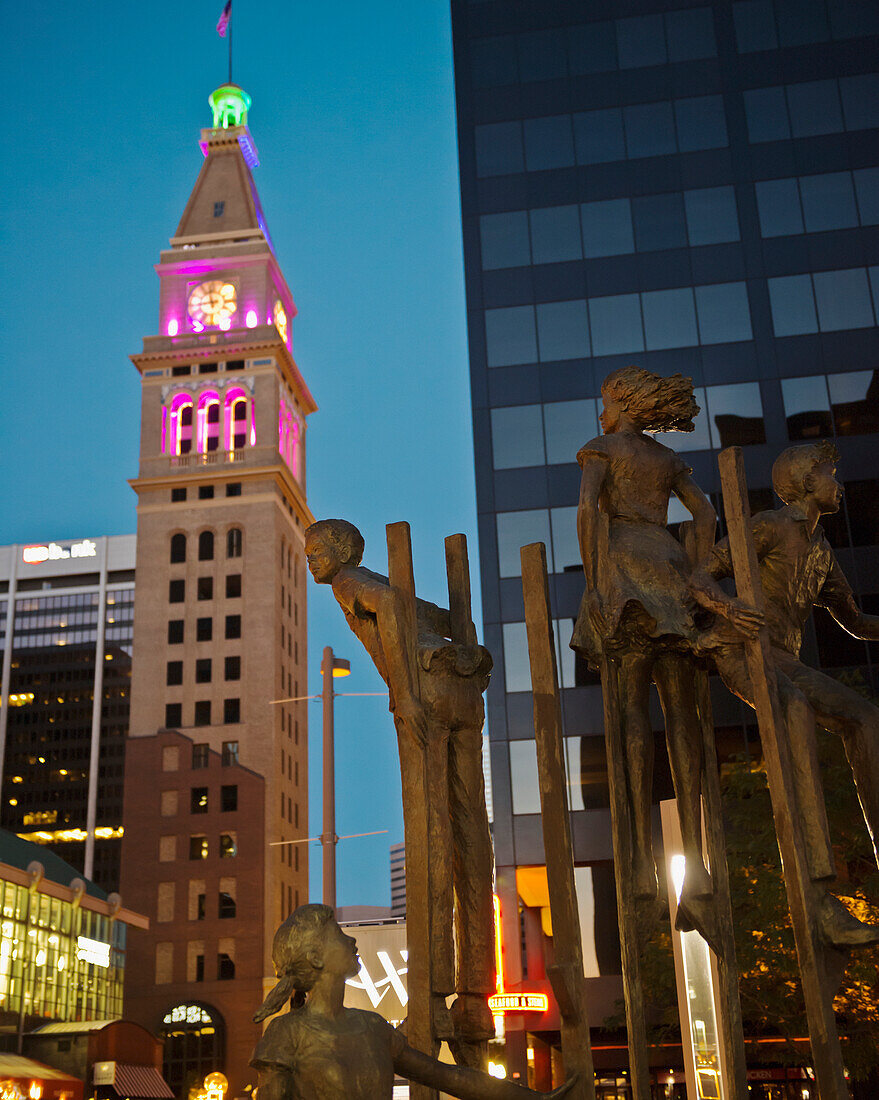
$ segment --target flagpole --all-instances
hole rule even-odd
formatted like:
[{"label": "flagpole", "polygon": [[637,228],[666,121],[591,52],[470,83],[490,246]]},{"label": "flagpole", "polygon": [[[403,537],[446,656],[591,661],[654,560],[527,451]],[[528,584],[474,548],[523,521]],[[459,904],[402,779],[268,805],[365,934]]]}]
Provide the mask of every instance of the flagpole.
[{"label": "flagpole", "polygon": [[228,80],[229,84],[232,84],[232,16],[231,5],[230,10],[228,28],[228,64],[229,76]]}]

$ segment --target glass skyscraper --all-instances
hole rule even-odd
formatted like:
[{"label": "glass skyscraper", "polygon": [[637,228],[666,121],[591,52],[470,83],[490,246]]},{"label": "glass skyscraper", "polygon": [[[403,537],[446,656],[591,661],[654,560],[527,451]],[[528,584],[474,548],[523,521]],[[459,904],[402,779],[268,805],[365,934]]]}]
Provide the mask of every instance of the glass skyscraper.
[{"label": "glass skyscraper", "polygon": [[[576,450],[598,432],[600,382],[611,370],[632,362],[662,374],[692,375],[701,412],[695,433],[662,439],[684,455],[721,513],[716,451],[734,443],[742,446],[754,510],[772,506],[770,463],[791,442],[830,437],[839,445],[846,502],[823,526],[865,611],[879,611],[879,334],[879,6],[859,0],[748,0],[685,4],[679,0],[452,0],[462,205],[485,640],[497,659],[488,701],[498,885],[502,905],[507,986],[544,987],[541,914],[547,903],[519,558],[522,543],[546,542],[560,665],[578,883],[593,1025],[601,1022],[621,994],[600,685],[568,646],[583,587],[575,524],[579,484]],[[879,649],[848,637],[819,610],[808,629],[803,658],[833,674],[850,669],[876,693]],[[724,691],[713,692],[719,753],[758,752],[753,714]],[[557,1033],[508,1020],[508,1054],[545,1082]],[[657,731],[656,799],[672,796],[662,737]],[[622,1050],[602,1060],[610,1083],[626,1059]],[[684,518],[673,503],[669,523]]]}]

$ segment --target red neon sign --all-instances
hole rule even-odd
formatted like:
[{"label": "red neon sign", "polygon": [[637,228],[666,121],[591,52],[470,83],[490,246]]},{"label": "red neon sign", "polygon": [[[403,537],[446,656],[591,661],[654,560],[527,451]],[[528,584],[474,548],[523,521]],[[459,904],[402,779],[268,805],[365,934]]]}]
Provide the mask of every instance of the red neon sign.
[{"label": "red neon sign", "polygon": [[506,992],[504,986],[503,963],[503,946],[500,901],[497,894],[493,895],[495,927],[496,976],[496,994],[488,997],[488,1006],[494,1015],[502,1015],[507,1012],[547,1012],[549,1005],[548,995],[541,993]]}]

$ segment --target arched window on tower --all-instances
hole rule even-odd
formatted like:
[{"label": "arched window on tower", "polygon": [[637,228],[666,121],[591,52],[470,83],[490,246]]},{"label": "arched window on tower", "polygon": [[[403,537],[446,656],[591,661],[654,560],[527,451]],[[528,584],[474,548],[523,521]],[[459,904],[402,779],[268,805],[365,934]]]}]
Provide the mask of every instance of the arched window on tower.
[{"label": "arched window on tower", "polygon": [[226,447],[229,452],[239,451],[247,444],[247,424],[248,404],[245,391],[238,387],[234,387],[227,392],[225,400],[225,417]]},{"label": "arched window on tower", "polygon": [[213,559],[214,555],[214,535],[211,531],[205,530],[200,533],[198,545],[198,559],[201,561],[208,561]]},{"label": "arched window on tower", "polygon": [[197,1003],[178,1003],[165,1014],[158,1036],[164,1041],[163,1056],[163,1076],[177,1096],[187,1095],[190,1089],[200,1086],[205,1076],[212,1071],[224,1069],[225,1060],[225,1029],[223,1017],[214,1007]]},{"label": "arched window on tower", "polygon": [[213,391],[206,391],[199,397],[198,414],[198,452],[204,454],[214,452],[219,448],[220,440],[220,404],[218,395]]},{"label": "arched window on tower", "polygon": [[176,533],[171,537],[170,550],[170,563],[181,563],[186,561],[186,536],[181,533]]},{"label": "arched window on tower", "polygon": [[243,540],[242,529],[235,527],[229,529],[227,536],[227,558],[234,558],[242,556]]},{"label": "arched window on tower", "polygon": [[189,454],[193,447],[193,403],[191,395],[187,393],[177,393],[172,400],[170,408],[168,450],[170,454],[176,456]]}]

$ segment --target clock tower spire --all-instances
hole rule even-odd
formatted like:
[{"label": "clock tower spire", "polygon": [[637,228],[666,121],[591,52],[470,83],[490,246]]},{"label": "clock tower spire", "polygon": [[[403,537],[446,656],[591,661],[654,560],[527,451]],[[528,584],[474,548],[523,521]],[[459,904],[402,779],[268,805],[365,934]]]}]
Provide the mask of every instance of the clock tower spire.
[{"label": "clock tower spire", "polygon": [[[165,1077],[177,1092],[210,1069],[226,1072],[232,1095],[241,1095],[251,1076],[246,1062],[260,1030],[249,1018],[271,978],[272,930],[308,894],[307,846],[300,843],[307,830],[307,707],[289,700],[307,693],[304,530],[313,519],[306,498],[306,417],[317,408],[293,355],[294,299],[275,256],[252,175],[259,159],[248,126],[251,97],[231,82],[211,93],[212,126],[201,131],[202,165],[174,235],[156,265],[160,285],[158,330],[132,358],[142,380],[140,468],[131,484],[139,499],[130,726],[127,748],[121,890],[132,907],[151,916],[151,928],[130,942],[125,995],[128,1015],[151,1029],[163,1019],[167,1050],[185,1049],[192,1062],[166,1064]],[[181,1029],[187,1033],[183,1046],[174,1045]]]}]

